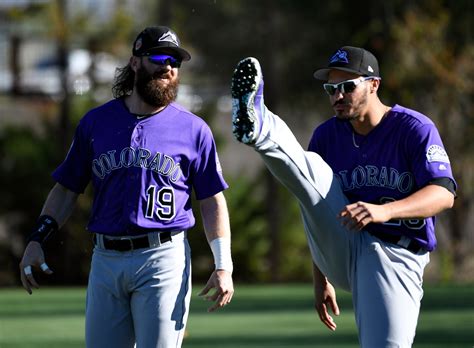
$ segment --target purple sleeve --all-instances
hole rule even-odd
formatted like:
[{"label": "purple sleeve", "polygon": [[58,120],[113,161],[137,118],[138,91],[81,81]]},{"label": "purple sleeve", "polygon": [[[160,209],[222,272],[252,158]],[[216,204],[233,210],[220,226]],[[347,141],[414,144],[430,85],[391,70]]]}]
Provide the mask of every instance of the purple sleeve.
[{"label": "purple sleeve", "polygon": [[313,132],[313,133],[308,146],[308,151],[310,151],[318,153],[321,151],[318,140],[319,138],[320,137],[316,136],[317,130],[316,128]]},{"label": "purple sleeve", "polygon": [[327,141],[327,135],[329,131],[327,129],[327,125],[324,124],[319,126],[314,130],[308,146],[308,151],[316,153],[325,161],[329,164],[328,159],[329,154],[327,145],[332,143]]},{"label": "purple sleeve", "polygon": [[456,187],[456,183],[453,177],[450,161],[436,127],[432,124],[426,124],[417,128],[415,136],[411,136],[407,138],[408,145],[407,148],[408,153],[412,153],[412,170],[416,178],[417,184],[421,187],[426,186],[432,179],[445,177],[450,178]]},{"label": "purple sleeve", "polygon": [[89,142],[85,133],[85,131],[81,120],[81,122],[76,129],[74,138],[65,159],[56,169],[52,174],[53,178],[60,184],[72,191],[78,193],[83,193],[91,178],[91,159]]},{"label": "purple sleeve", "polygon": [[195,166],[195,172],[193,184],[197,200],[201,200],[210,197],[228,188],[228,186],[223,177],[222,170],[216,149],[216,146],[211,132],[209,128],[205,127],[202,133],[202,139],[201,139],[199,156],[196,161]]}]

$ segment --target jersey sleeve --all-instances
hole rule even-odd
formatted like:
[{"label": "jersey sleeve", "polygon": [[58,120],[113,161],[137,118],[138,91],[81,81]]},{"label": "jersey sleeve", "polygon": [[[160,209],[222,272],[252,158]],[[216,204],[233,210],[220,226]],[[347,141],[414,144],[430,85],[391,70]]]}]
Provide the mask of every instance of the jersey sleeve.
[{"label": "jersey sleeve", "polygon": [[321,148],[319,140],[320,139],[320,135],[318,135],[319,132],[317,127],[313,132],[313,133],[309,142],[309,144],[307,150],[310,151],[314,152],[319,153],[321,152]]},{"label": "jersey sleeve", "polygon": [[308,151],[317,152],[317,144],[315,136],[315,132],[313,132],[313,134],[309,142],[307,149]]},{"label": "jersey sleeve", "polygon": [[441,178],[448,178],[452,180],[456,190],[456,183],[453,176],[450,161],[441,139],[439,133],[434,124],[424,124],[423,126],[417,127],[415,135],[407,138],[407,152],[413,154],[412,169],[419,187],[425,186],[434,179]]},{"label": "jersey sleeve", "polygon": [[228,188],[228,186],[223,177],[222,169],[219,160],[217,152],[216,145],[209,127],[203,127],[203,129],[199,146],[200,148],[199,155],[195,162],[195,173],[193,183],[195,193],[198,200],[201,200],[212,196]]},{"label": "jersey sleeve", "polygon": [[52,177],[60,184],[72,191],[78,193],[83,193],[85,190],[91,178],[91,163],[90,142],[87,137],[85,129],[81,121],[76,129],[74,138],[67,154],[64,160],[56,169],[52,174]]},{"label": "jersey sleeve", "polygon": [[318,154],[324,159],[326,154],[325,153],[325,145],[324,141],[326,140],[324,132],[320,130],[322,126],[319,126],[314,130],[309,143],[307,150]]}]

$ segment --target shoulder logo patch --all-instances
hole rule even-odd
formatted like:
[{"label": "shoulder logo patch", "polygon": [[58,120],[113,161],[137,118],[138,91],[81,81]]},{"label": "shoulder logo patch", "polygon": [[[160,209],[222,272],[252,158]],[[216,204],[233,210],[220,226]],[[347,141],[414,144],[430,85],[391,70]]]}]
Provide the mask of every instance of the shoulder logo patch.
[{"label": "shoulder logo patch", "polygon": [[450,163],[449,158],[444,148],[438,145],[430,145],[426,153],[426,157],[429,163],[430,162],[435,162]]}]

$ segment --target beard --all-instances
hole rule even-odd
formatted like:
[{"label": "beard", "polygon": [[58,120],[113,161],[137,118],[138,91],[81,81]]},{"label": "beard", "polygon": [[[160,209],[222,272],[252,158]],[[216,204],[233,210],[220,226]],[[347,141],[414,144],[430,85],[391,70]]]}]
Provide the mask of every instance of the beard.
[{"label": "beard", "polygon": [[336,111],[336,116],[337,120],[342,121],[351,121],[356,120],[359,116],[359,114],[357,113],[352,113],[348,114],[342,111]]},{"label": "beard", "polygon": [[158,71],[152,74],[151,74],[142,66],[136,71],[136,81],[135,83],[137,92],[144,102],[154,107],[163,107],[168,105],[176,99],[178,91],[179,81],[178,77],[165,83],[161,78],[165,72],[163,71]]},{"label": "beard", "polygon": [[360,99],[350,102],[343,99],[337,101],[333,106],[340,105],[346,106],[350,109],[346,111],[336,110],[336,119],[343,121],[350,121],[357,120],[360,116],[362,110],[367,106],[368,102],[368,94],[367,89],[361,94]]}]

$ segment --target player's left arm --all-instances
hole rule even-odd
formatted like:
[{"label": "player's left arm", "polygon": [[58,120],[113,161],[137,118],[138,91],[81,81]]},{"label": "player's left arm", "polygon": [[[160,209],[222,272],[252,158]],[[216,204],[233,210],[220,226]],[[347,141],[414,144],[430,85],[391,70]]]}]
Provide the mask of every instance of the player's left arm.
[{"label": "player's left arm", "polygon": [[[213,253],[216,267],[205,287],[199,294],[199,296],[205,296],[206,301],[207,300],[216,302],[207,310],[211,312],[226,305],[231,301],[234,291],[232,276],[233,267],[231,255],[231,237],[229,217],[226,201],[222,191],[214,195],[200,201],[200,209],[206,236]],[[209,294],[210,289],[215,289],[214,294]]]},{"label": "player's left arm", "polygon": [[346,206],[340,213],[339,216],[343,225],[350,229],[359,231],[365,226],[370,223],[383,223],[393,219],[416,219],[431,217],[453,206],[455,195],[445,187],[435,184],[429,184],[403,199],[380,205],[360,201]]},{"label": "player's left arm", "polygon": [[319,316],[322,323],[327,326],[330,330],[335,331],[337,326],[332,316],[330,315],[329,310],[331,309],[334,315],[338,316],[340,313],[338,305],[336,299],[336,294],[335,290],[333,286],[324,275],[320,270],[317,265],[313,263],[313,286],[315,301],[315,308]]}]

